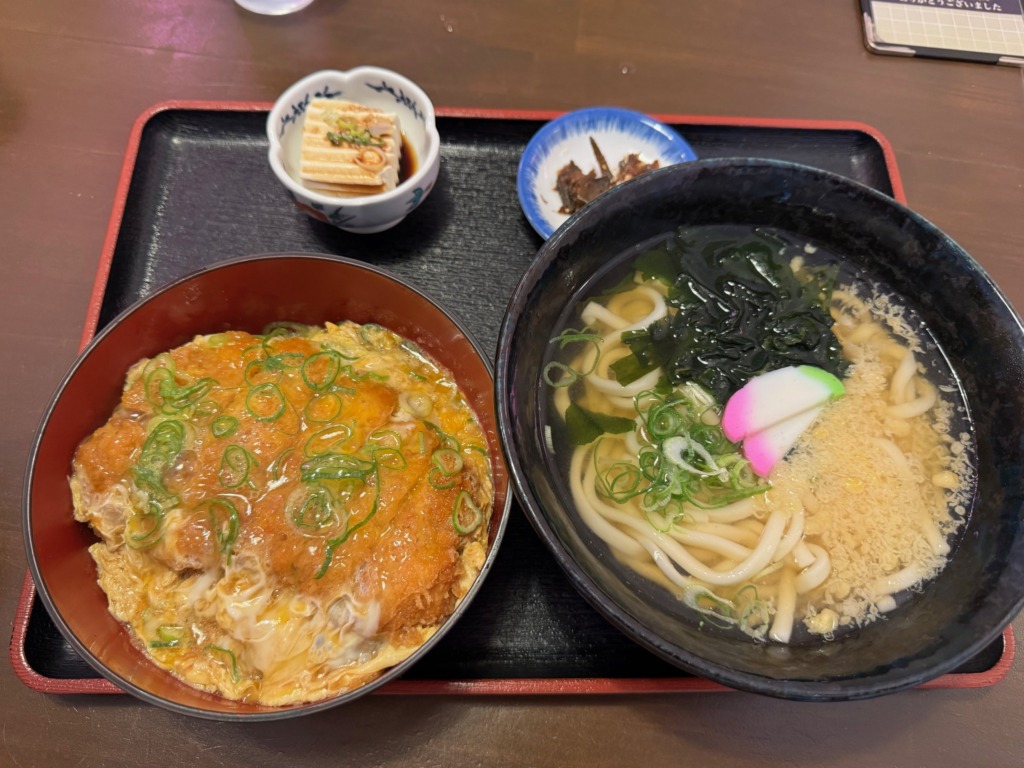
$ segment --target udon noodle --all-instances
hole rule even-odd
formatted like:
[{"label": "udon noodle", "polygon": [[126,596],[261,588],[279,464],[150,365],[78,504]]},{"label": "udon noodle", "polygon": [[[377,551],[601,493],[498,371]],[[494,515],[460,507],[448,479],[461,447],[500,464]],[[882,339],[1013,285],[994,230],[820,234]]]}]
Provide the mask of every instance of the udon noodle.
[{"label": "udon noodle", "polygon": [[[973,481],[969,440],[955,405],[927,375],[925,342],[901,309],[883,294],[847,287],[833,291],[829,308],[846,362],[845,395],[828,404],[766,479],[754,478],[742,456],[720,434],[722,404],[705,388],[689,380],[666,390],[664,370],[656,369],[623,386],[611,366],[630,353],[622,334],[650,326],[675,312],[666,298],[666,285],[638,274],[630,288],[586,302],[581,314],[586,331],[559,337],[576,354],[546,370],[557,412],[571,421],[570,405],[629,426],[569,448],[568,483],[579,516],[622,563],[673,592],[704,621],[734,626],[756,639],[788,644],[800,634],[830,639],[842,630],[865,625],[897,606],[897,596],[935,576],[945,564],[953,538],[964,520]],[[658,485],[667,468],[676,476],[704,482],[705,491],[682,492],[682,502],[668,503]],[[680,433],[666,439],[659,431],[667,419]],[[801,276],[804,260],[795,258],[790,266]]]}]

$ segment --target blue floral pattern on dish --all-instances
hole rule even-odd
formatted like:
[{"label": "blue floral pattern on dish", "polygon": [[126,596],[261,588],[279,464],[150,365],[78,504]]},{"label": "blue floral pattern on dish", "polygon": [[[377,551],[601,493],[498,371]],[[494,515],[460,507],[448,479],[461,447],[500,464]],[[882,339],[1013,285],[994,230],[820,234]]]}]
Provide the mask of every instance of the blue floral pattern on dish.
[{"label": "blue floral pattern on dish", "polygon": [[532,226],[545,240],[569,217],[559,212],[561,201],[555,187],[558,171],[573,160],[585,174],[597,165],[590,142],[592,136],[612,168],[630,153],[638,153],[645,162],[659,161],[661,167],[696,159],[696,155],[687,142],[672,129],[647,115],[616,107],[593,107],[570,112],[544,125],[530,140],[520,160],[517,179],[517,190],[523,211]]},{"label": "blue floral pattern on dish", "polygon": [[356,220],[356,216],[346,213],[343,206],[334,207],[332,211],[329,207],[317,202],[305,202],[301,200],[293,193],[289,190],[288,195],[299,209],[319,220],[333,225],[339,227],[343,227]]},{"label": "blue floral pattern on dish", "polygon": [[292,104],[290,113],[282,115],[278,135],[279,137],[283,137],[286,127],[291,123],[298,123],[298,121],[305,113],[309,105],[312,98],[326,98],[330,99],[337,98],[343,95],[341,90],[332,91],[329,84],[325,84],[322,88],[316,91],[312,96],[307,92],[303,98]]},{"label": "blue floral pattern on dish", "polygon": [[404,90],[400,88],[396,89],[383,80],[377,85],[366,82],[366,87],[379,93],[388,93],[395,99],[396,103],[400,104],[408,108],[419,121],[425,122],[425,115],[412,98],[405,94]]}]

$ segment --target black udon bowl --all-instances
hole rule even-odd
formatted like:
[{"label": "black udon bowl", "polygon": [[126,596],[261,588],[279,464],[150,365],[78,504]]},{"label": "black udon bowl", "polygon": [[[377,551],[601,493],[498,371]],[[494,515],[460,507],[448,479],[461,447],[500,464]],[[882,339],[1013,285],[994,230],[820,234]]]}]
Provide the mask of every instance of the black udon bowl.
[{"label": "black udon bowl", "polygon": [[[1024,605],[1024,533],[1021,529],[1024,414],[1024,330],[1017,314],[975,261],[929,222],[880,193],[828,172],[787,163],[736,159],[692,162],[656,171],[609,191],[568,221],[544,244],[513,295],[501,328],[496,378],[499,425],[514,485],[534,528],[583,596],[618,628],[657,655],[697,675],[737,688],[778,697],[803,700],[857,700],[906,689],[955,669],[995,639]],[[831,641],[785,646],[757,643],[736,633],[705,625],[666,590],[625,570],[581,522],[555,470],[544,436],[546,389],[539,375],[560,315],[585,283],[610,260],[634,246],[683,225],[770,225],[817,241],[895,291],[925,320],[959,376],[976,425],[979,477],[976,498],[960,542],[942,573],[884,619]]]}]

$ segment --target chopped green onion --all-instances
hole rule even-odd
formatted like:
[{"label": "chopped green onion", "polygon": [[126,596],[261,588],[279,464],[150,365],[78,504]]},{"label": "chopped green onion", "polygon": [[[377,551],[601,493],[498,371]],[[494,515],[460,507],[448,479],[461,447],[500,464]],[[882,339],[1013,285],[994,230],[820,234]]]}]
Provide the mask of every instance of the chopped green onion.
[{"label": "chopped green onion", "polygon": [[293,335],[281,330],[275,330],[268,334],[263,336],[261,342],[261,349],[266,358],[267,367],[276,370],[287,368],[295,368],[301,366],[306,355],[296,352],[276,352],[272,343],[275,339]]},{"label": "chopped green onion", "polygon": [[310,436],[304,446],[304,452],[307,457],[316,457],[340,452],[341,447],[352,437],[353,431],[351,427],[346,424],[337,424],[322,429]]},{"label": "chopped green onion", "polygon": [[302,481],[307,483],[328,480],[355,479],[365,481],[368,476],[375,471],[375,463],[347,454],[329,454],[311,458],[303,463],[301,477]]},{"label": "chopped green onion", "polygon": [[197,505],[196,510],[206,507],[211,527],[218,545],[218,551],[225,556],[229,565],[232,558],[234,544],[239,533],[240,525],[240,517],[237,509],[232,502],[221,497],[207,499]]},{"label": "chopped green onion", "polygon": [[289,321],[275,321],[264,327],[262,335],[270,337],[274,337],[290,335],[305,336],[309,335],[313,330],[313,326]]},{"label": "chopped green onion", "polygon": [[251,467],[254,462],[252,455],[244,448],[237,444],[231,444],[223,452],[218,479],[224,487],[231,489],[241,486],[249,477]]},{"label": "chopped green onion", "polygon": [[438,490],[446,490],[452,488],[456,485],[456,476],[463,468],[464,462],[461,456],[454,450],[450,448],[439,448],[433,452],[431,459],[433,467],[428,474],[428,480],[432,487]]},{"label": "chopped green onion", "polygon": [[735,624],[735,607],[733,603],[717,596],[706,587],[699,585],[692,585],[685,588],[682,595],[682,601],[689,607],[701,613],[723,620],[729,624]]},{"label": "chopped green onion", "polygon": [[435,467],[443,474],[447,476],[452,476],[461,471],[464,465],[462,457],[455,451],[449,448],[439,448],[432,453],[431,460]]},{"label": "chopped green onion", "polygon": [[675,409],[672,404],[666,404],[650,410],[647,417],[647,429],[653,439],[661,440],[678,434],[683,425],[683,418]]},{"label": "chopped green onion", "polygon": [[216,385],[216,381],[210,377],[203,378],[189,385],[178,385],[172,361],[169,356],[164,360],[167,364],[154,367],[144,374],[144,390],[147,401],[165,414],[177,413],[201,401],[212,389]]},{"label": "chopped green onion", "polygon": [[373,371],[357,372],[353,366],[350,364],[343,366],[340,370],[340,374],[354,381],[374,380],[377,381],[387,381],[389,377],[385,374],[383,374]]},{"label": "chopped green onion", "polygon": [[326,423],[334,420],[341,412],[343,405],[341,397],[336,392],[319,393],[309,400],[304,409],[304,415],[307,421],[317,423]]},{"label": "chopped green onion", "polygon": [[290,511],[286,513],[298,529],[317,530],[330,526],[337,521],[330,496],[324,488],[317,488],[304,497],[296,497],[294,501],[289,500]]},{"label": "chopped green onion", "polygon": [[325,350],[311,355],[304,360],[301,371],[303,380],[310,389],[317,392],[323,391],[332,385],[338,375],[341,368],[341,356],[333,350]]},{"label": "chopped green onion", "polygon": [[144,381],[144,390],[147,401],[157,408],[162,408],[164,400],[163,393],[166,389],[176,386],[173,370],[165,367],[157,367],[145,374]]},{"label": "chopped green onion", "polygon": [[273,481],[280,479],[282,469],[285,461],[290,454],[294,452],[294,447],[288,447],[279,454],[268,466],[267,471]]},{"label": "chopped green onion", "polygon": [[239,428],[239,422],[235,417],[228,415],[221,415],[214,419],[210,426],[211,433],[217,438],[223,438],[232,435]]},{"label": "chopped green onion", "polygon": [[325,545],[325,558],[320,568],[314,576],[315,579],[320,579],[326,574],[333,559],[334,551],[352,535],[371,520],[378,511],[380,500],[380,480],[375,463],[372,470],[376,481],[374,485],[375,493],[373,502],[370,511],[357,523],[347,525],[344,534],[327,541]]},{"label": "chopped green onion", "polygon": [[[163,509],[158,502],[150,501],[146,511],[135,511],[127,520],[125,526],[125,544],[132,549],[146,549],[156,544],[162,539],[165,516]],[[140,528],[141,521],[146,521],[147,528]]]},{"label": "chopped green onion", "polygon": [[147,437],[141,450],[139,462],[146,466],[154,466],[159,465],[165,467],[183,450],[185,434],[185,425],[182,421],[175,419],[168,419],[160,422],[156,425]]},{"label": "chopped green onion", "polygon": [[252,359],[246,366],[243,376],[247,384],[254,386],[266,383],[279,381],[285,369],[296,368],[303,364],[305,356],[299,353],[287,353],[269,354],[272,350],[265,345],[264,347],[265,357]]},{"label": "chopped green onion", "polygon": [[[569,366],[558,361],[551,361],[544,366],[542,373],[543,379],[549,386],[556,387],[568,387],[575,383],[580,377],[579,373]],[[554,372],[558,372],[557,379]]]},{"label": "chopped green onion", "polygon": [[468,534],[476,530],[483,521],[483,513],[473,500],[468,491],[462,490],[457,496],[453,506],[452,519],[453,528],[461,535]]},{"label": "chopped green onion", "polygon": [[240,678],[236,654],[229,649],[219,646],[213,644],[205,646],[207,650],[221,653],[227,656],[230,662],[230,668],[233,682],[238,682]]},{"label": "chopped green onion", "polygon": [[214,416],[220,412],[221,408],[220,404],[215,400],[203,400],[196,405],[193,411],[193,418],[203,420]]},{"label": "chopped green onion", "polygon": [[360,146],[367,146],[382,147],[384,144],[382,139],[373,136],[368,129],[358,126],[353,123],[345,123],[340,131],[336,132],[332,131],[326,131],[325,136],[332,145],[337,146],[344,144],[348,144]]},{"label": "chopped green onion", "polygon": [[367,437],[368,441],[382,446],[386,442],[389,446],[397,449],[401,447],[402,443],[402,438],[396,431],[389,429],[377,429]]},{"label": "chopped green onion", "polygon": [[463,465],[462,457],[453,450],[442,447],[429,456],[433,466],[427,476],[431,486],[439,490],[445,490],[455,487],[457,474],[462,471]]},{"label": "chopped green onion", "polygon": [[148,495],[148,510],[136,514],[133,518],[144,519],[148,522],[142,533],[131,533],[126,539],[130,546],[145,547],[156,543],[162,534],[163,517],[167,509],[178,503],[178,498],[165,488],[163,476],[184,448],[185,426],[181,420],[169,419],[159,422],[151,431],[144,443],[136,463],[131,470],[135,486]]},{"label": "chopped green onion", "polygon": [[246,383],[252,387],[259,385],[268,381],[276,381],[280,378],[281,374],[280,370],[272,370],[268,375],[268,367],[266,364],[266,358],[261,358],[252,361],[247,364],[243,373],[243,377]]},{"label": "chopped green onion", "polygon": [[383,327],[375,323],[365,323],[359,327],[359,333],[363,341],[368,345],[373,345],[373,341],[370,337],[370,332],[378,333],[384,330]]},{"label": "chopped green onion", "polygon": [[635,496],[644,478],[643,473],[640,468],[627,462],[617,462],[603,475],[598,477],[603,485],[602,489],[608,497],[619,503],[624,503]]},{"label": "chopped green onion", "polygon": [[209,393],[217,383],[214,379],[206,377],[187,387],[181,387],[163,392],[165,401],[163,408],[164,413],[175,413],[191,406],[199,401]]},{"label": "chopped green onion", "polygon": [[185,631],[185,627],[178,625],[163,625],[158,628],[157,632],[159,639],[166,641],[175,640],[179,640],[183,638]]},{"label": "chopped green onion", "polygon": [[433,488],[437,490],[447,490],[455,487],[456,483],[456,478],[446,475],[435,467],[428,472],[428,480]]},{"label": "chopped green onion", "polygon": [[171,355],[167,352],[163,352],[150,359],[144,367],[142,375],[144,379],[156,369],[167,369],[173,374],[176,370],[176,365]]},{"label": "chopped green onion", "polygon": [[374,461],[379,467],[396,471],[405,469],[409,464],[401,450],[387,446],[372,446],[371,450]]},{"label": "chopped green onion", "polygon": [[180,646],[185,636],[186,631],[185,627],[178,625],[163,625],[157,628],[157,635],[158,639],[149,643],[149,648],[175,648]]},{"label": "chopped green onion", "polygon": [[246,398],[246,407],[256,420],[263,422],[271,422],[277,420],[284,413],[287,401],[281,390],[276,384],[267,382],[253,387],[249,392]]},{"label": "chopped green onion", "polygon": [[456,451],[461,451],[461,446],[458,440],[453,436],[446,433],[435,424],[429,421],[422,422],[437,435],[441,443],[442,447],[450,448]]},{"label": "chopped green onion", "polygon": [[[572,385],[579,379],[592,373],[596,368],[599,355],[595,355],[592,365],[586,370],[577,371],[568,365],[557,361],[549,362],[542,371],[542,376],[547,384],[554,387],[564,387]],[[596,333],[568,329],[560,335],[550,340],[550,343],[558,343],[560,349],[564,349],[568,344],[581,343],[593,344],[596,349],[600,351],[601,336]],[[551,373],[555,371],[559,372],[557,380]]]}]

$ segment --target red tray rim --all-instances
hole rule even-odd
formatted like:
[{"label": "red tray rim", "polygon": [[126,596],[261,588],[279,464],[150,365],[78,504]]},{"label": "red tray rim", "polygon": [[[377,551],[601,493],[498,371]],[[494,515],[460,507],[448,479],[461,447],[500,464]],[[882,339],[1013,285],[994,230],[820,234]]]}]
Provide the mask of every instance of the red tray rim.
[{"label": "red tray rim", "polygon": [[[726,686],[698,677],[681,676],[664,678],[500,678],[457,680],[396,680],[378,689],[374,694],[463,695],[493,696],[508,695],[560,695],[736,692]],[[123,690],[105,678],[53,678],[42,675],[29,665],[25,652],[29,617],[36,594],[35,586],[30,574],[26,573],[18,603],[10,649],[11,660],[17,677],[30,689],[49,694],[124,694]],[[924,683],[913,690],[942,689],[969,689],[990,687],[1004,679],[1009,672],[1015,656],[1015,640],[1012,627],[1007,626],[1002,633],[1003,650],[996,664],[984,671],[975,673],[950,673]]]},{"label": "red tray rim", "polygon": [[[396,680],[377,690],[379,694],[548,695],[722,692],[734,690],[717,683],[697,677],[682,676],[675,678],[500,678],[463,680]],[[143,132],[148,122],[162,112],[181,110],[269,112],[271,102],[183,100],[168,100],[151,105],[137,117],[130,132],[79,344],[80,352],[95,334]],[[656,113],[651,116],[672,125],[702,125],[860,132],[870,136],[881,149],[895,200],[906,206],[907,201],[892,146],[882,133],[867,123],[853,121],[697,115]],[[37,592],[30,573],[26,572],[17,606],[9,654],[16,675],[29,689],[52,694],[108,694],[125,692],[105,678],[49,678],[30,667],[25,651],[29,618]],[[1003,651],[996,665],[980,673],[950,673],[923,684],[916,689],[989,687],[1001,681],[1008,673],[1015,655],[1015,642],[1011,626],[1002,632]],[[436,110],[438,117],[546,121],[565,113],[559,110],[488,109],[465,107],[443,107]]]}]

